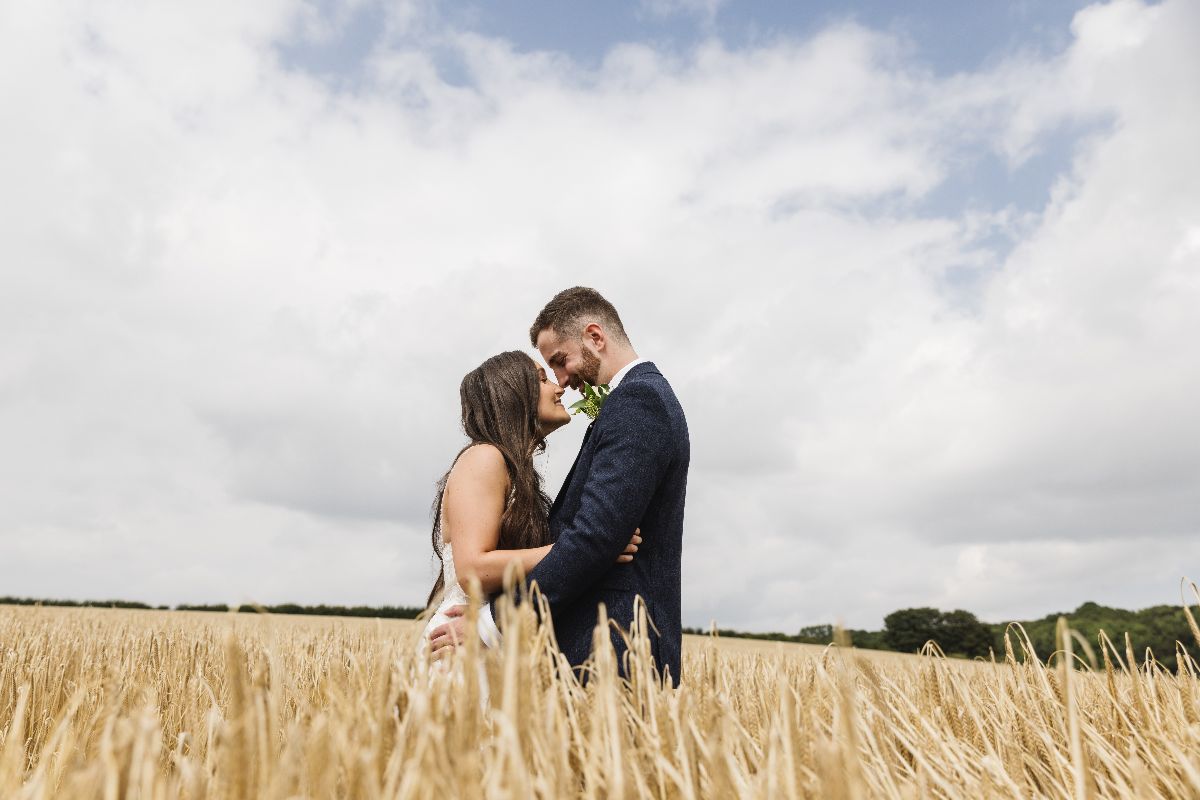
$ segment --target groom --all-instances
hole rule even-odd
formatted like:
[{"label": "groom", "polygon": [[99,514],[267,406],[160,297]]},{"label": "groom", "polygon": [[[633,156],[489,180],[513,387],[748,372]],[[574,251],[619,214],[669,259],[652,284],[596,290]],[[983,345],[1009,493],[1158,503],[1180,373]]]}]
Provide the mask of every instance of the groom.
[{"label": "groom", "polygon": [[[530,339],[563,387],[610,386],[601,414],[588,428],[576,460],[550,510],[550,526],[554,547],[526,578],[529,583],[536,582],[551,609],[557,642],[573,667],[581,665],[590,654],[598,605],[604,603],[609,617],[627,630],[634,619],[634,598],[639,595],[646,601],[651,649],[657,669],[679,685],[681,649],[681,556],[685,494],[690,455],[690,442],[684,413],[671,387],[653,363],[637,356],[614,306],[592,288],[576,287],[559,292],[539,313],[530,330]],[[430,643],[435,651],[462,639],[461,617],[434,631]],[[631,564],[615,564],[635,528],[640,528],[643,541]],[[498,640],[491,606],[485,606],[480,615],[480,634],[486,643]],[[619,665],[625,642],[613,631]]]}]

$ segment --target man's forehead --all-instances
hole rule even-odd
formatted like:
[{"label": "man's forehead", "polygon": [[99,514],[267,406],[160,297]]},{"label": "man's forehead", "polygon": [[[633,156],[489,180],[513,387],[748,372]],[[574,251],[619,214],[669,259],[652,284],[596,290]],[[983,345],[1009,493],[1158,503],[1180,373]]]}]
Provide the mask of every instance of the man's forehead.
[{"label": "man's forehead", "polygon": [[545,329],[539,333],[537,340],[537,348],[548,359],[559,353],[565,352],[565,343],[562,337],[550,329]]}]

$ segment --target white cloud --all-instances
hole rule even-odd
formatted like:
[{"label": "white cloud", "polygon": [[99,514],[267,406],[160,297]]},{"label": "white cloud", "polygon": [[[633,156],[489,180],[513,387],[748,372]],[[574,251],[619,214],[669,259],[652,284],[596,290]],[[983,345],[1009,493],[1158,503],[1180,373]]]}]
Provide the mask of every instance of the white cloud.
[{"label": "white cloud", "polygon": [[[439,31],[438,45],[456,48],[475,82],[467,88],[442,81],[433,55],[400,38],[370,53],[364,84],[343,92],[281,64],[274,45],[287,37],[332,35],[306,5],[282,3],[194,7],[38,4],[10,8],[0,34],[0,103],[19,109],[1,150],[0,265],[0,484],[0,593],[145,599],[408,603],[423,601],[429,576],[428,503],[457,445],[457,380],[483,358],[502,349],[525,348],[527,323],[553,291],[579,282],[600,287],[618,305],[639,350],[657,360],[685,402],[694,443],[685,562],[685,621],[770,629],[835,619],[871,627],[893,608],[936,603],[998,617],[1047,612],[1090,599],[1136,605],[1171,601],[1178,576],[1197,564],[1200,435],[1190,401],[1200,390],[1197,341],[1200,103],[1188,78],[1197,71],[1195,5],[1116,3],[1081,12],[1069,50],[1044,62],[1020,56],[979,73],[935,78],[886,36],[853,25],[741,52],[709,42],[681,59],[636,44],[615,48],[596,71],[469,33]],[[1016,209],[931,216],[918,203],[974,154],[991,149],[1019,165],[1064,126],[1093,125],[1041,213]],[[566,472],[582,431],[569,428],[551,442],[551,489]],[[413,25],[421,6],[405,6],[389,25]],[[971,275],[970,303],[954,281]]]}]

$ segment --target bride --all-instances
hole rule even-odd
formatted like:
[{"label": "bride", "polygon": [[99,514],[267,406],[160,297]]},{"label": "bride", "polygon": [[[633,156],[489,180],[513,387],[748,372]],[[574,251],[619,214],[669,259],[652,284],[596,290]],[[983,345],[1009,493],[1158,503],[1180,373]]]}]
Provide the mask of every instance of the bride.
[{"label": "bride", "polygon": [[[560,401],[564,392],[530,356],[515,350],[492,356],[465,376],[460,385],[462,426],[470,442],[460,451],[438,484],[432,533],[432,548],[442,567],[427,602],[427,609],[438,603],[421,636],[420,647],[428,652],[430,632],[452,619],[469,601],[464,587],[472,577],[478,579],[484,595],[500,592],[506,565],[517,560],[527,574],[550,552],[552,541],[548,518],[551,504],[533,463],[534,454],[545,450],[545,436],[570,422],[570,414]],[[631,562],[641,540],[636,530],[618,563]]]}]

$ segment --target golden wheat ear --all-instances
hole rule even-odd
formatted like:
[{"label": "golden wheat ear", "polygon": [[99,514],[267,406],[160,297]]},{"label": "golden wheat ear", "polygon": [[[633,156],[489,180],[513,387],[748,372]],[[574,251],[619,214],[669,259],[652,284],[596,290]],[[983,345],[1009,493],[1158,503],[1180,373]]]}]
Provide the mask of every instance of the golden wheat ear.
[{"label": "golden wheat ear", "polygon": [[1190,585],[1193,596],[1199,606],[1200,604],[1200,590],[1195,582],[1190,582],[1185,578],[1181,580],[1181,599],[1184,612],[1190,629],[1196,641],[1198,647],[1200,647],[1200,628],[1189,606],[1189,602],[1184,595],[1184,584]]}]

